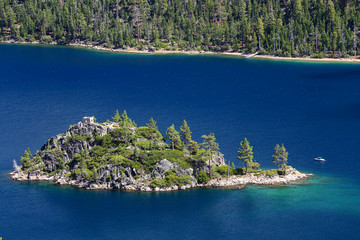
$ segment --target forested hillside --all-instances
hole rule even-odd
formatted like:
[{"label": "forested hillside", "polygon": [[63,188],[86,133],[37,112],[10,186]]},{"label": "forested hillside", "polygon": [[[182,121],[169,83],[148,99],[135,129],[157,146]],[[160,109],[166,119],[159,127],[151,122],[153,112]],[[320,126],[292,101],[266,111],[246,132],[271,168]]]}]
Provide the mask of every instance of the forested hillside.
[{"label": "forested hillside", "polygon": [[1,31],[0,40],[55,42],[60,44],[77,43],[84,43],[94,45],[99,45],[109,48],[134,48],[142,50],[154,46],[158,49],[175,50],[226,51],[267,54],[271,55],[299,57],[307,56],[316,57],[344,57],[355,56],[360,45],[358,40],[360,23],[360,0],[200,0],[0,0],[0,27]]}]

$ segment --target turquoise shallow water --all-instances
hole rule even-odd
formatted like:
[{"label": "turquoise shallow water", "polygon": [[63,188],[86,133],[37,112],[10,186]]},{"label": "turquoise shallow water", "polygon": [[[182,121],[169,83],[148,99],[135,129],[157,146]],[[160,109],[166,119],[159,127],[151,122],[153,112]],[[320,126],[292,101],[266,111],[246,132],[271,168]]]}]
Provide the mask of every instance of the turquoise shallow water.
[{"label": "turquoise shallow water", "polygon": [[[166,56],[114,54],[59,47],[0,45],[0,133],[0,237],[7,239],[215,239],[223,238],[272,239],[358,239],[357,227],[360,223],[359,153],[360,85],[360,65],[350,64],[285,62],[210,56]],[[100,122],[111,117],[116,108],[127,109],[130,116],[141,126],[152,116],[156,119],[162,132],[174,122],[177,128],[185,117],[192,129],[195,140],[200,141],[201,135],[213,131],[226,158],[239,165],[236,159],[236,151],[242,138],[247,137],[254,146],[255,157],[265,169],[271,167],[271,154],[275,144],[284,142],[290,152],[289,159],[291,165],[303,171],[315,173],[316,177],[290,185],[265,187],[249,186],[242,190],[220,189],[200,189],[170,193],[136,193],[113,191],[87,191],[70,187],[61,187],[46,183],[20,183],[9,180],[7,174],[11,168],[13,158],[19,159],[26,147],[36,150],[51,136],[62,132],[86,115],[95,115]],[[329,161],[323,163],[314,162],[312,158],[320,154]]]}]

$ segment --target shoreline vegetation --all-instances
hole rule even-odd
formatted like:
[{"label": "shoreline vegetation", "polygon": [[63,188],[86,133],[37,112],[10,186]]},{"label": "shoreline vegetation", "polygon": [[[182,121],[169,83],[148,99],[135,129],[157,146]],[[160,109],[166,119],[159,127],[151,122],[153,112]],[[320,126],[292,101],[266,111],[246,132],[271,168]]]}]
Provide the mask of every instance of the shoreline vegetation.
[{"label": "shoreline vegetation", "polygon": [[165,138],[158,130],[157,123],[152,117],[145,126],[138,127],[134,121],[129,118],[125,110],[121,116],[117,109],[113,118],[103,123],[97,123],[95,117],[84,117],[82,121],[69,127],[66,131],[51,138],[33,156],[27,148],[20,160],[20,167],[14,159],[14,171],[10,173],[12,179],[18,181],[50,181],[60,185],[70,185],[86,189],[116,189],[134,191],[171,191],[202,187],[219,187],[242,188],[247,184],[265,185],[286,184],[312,176],[312,174],[305,174],[300,172],[288,165],[288,153],[284,145],[276,144],[272,158],[272,163],[278,168],[267,170],[260,169],[260,163],[253,159],[253,148],[247,138],[242,139],[238,152],[238,159],[243,167],[236,168],[234,163],[227,162],[221,152],[214,133],[201,136],[202,144],[192,140],[192,133],[185,119],[178,131],[173,124],[167,129]]},{"label": "shoreline vegetation", "polygon": [[196,50],[188,51],[181,51],[175,50],[173,51],[161,49],[157,50],[140,50],[135,48],[121,49],[116,49],[108,48],[101,46],[93,45],[89,45],[82,43],[59,44],[55,42],[45,43],[41,43],[37,41],[33,42],[22,42],[11,40],[7,41],[0,41],[0,44],[7,44],[30,45],[59,46],[71,47],[83,49],[101,51],[111,53],[119,53],[138,54],[177,55],[210,55],[221,56],[238,57],[248,59],[252,58],[257,59],[287,61],[312,62],[327,63],[327,62],[338,63],[360,63],[360,57],[336,58],[322,58],[300,57],[284,57],[269,55],[249,54],[237,52],[222,52],[200,51],[194,51]]},{"label": "shoreline vegetation", "polygon": [[140,52],[175,53],[201,53],[241,55],[275,59],[307,60],[324,59],[331,62],[337,59],[352,61],[359,58],[360,40],[360,2],[355,0],[342,1],[336,0],[319,1],[315,0],[297,0],[264,2],[259,0],[191,0],[187,1],[145,0],[124,1],[114,0],[95,1],[83,0],[54,0],[40,1],[0,0],[0,41],[37,42],[48,44],[55,43],[63,45],[91,45],[98,49],[128,52]]},{"label": "shoreline vegetation", "polygon": [[57,185],[61,185],[65,186],[67,185],[85,189],[88,190],[116,190],[150,192],[165,192],[198,188],[223,188],[242,189],[247,185],[258,185],[267,186],[283,184],[291,184],[304,179],[314,176],[313,174],[308,174],[302,173],[295,169],[290,167],[287,174],[282,176],[277,176],[255,175],[254,173],[244,176],[232,176],[228,178],[224,177],[220,177],[210,180],[206,183],[194,183],[180,186],[176,185],[165,187],[155,187],[140,185],[130,185],[119,188],[115,187],[108,183],[97,183],[79,180],[79,181],[60,178],[49,175],[41,175],[29,176],[23,173],[15,172],[10,173],[11,178],[16,181],[53,182]]}]

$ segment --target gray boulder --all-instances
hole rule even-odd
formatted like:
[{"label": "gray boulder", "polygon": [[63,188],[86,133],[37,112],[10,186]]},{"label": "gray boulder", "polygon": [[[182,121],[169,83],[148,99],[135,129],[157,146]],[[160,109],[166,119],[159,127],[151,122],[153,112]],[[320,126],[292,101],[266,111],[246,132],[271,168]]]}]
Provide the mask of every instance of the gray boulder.
[{"label": "gray boulder", "polygon": [[212,165],[218,166],[222,166],[226,164],[225,161],[224,156],[225,155],[220,152],[218,152],[212,155]]},{"label": "gray boulder", "polygon": [[153,171],[152,170],[152,175],[156,178],[163,178],[165,172],[174,168],[177,168],[177,164],[176,163],[172,163],[166,159],[164,159],[157,163]]},{"label": "gray boulder", "polygon": [[194,171],[192,168],[184,169],[180,168],[176,168],[175,171],[175,173],[179,176],[185,175],[189,175],[192,176]]}]

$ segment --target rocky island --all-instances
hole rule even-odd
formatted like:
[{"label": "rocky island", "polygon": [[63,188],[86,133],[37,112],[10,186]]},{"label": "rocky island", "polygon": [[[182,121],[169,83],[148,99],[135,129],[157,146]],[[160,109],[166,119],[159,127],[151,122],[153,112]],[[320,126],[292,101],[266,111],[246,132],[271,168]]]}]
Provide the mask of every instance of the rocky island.
[{"label": "rocky island", "polygon": [[276,146],[273,158],[279,169],[265,170],[259,169],[260,164],[252,161],[252,149],[245,138],[242,142],[238,158],[245,162],[245,167],[235,168],[234,163],[232,166],[226,165],[224,155],[220,152],[213,133],[201,137],[205,140],[200,144],[191,139],[191,131],[185,119],[179,133],[173,125],[167,129],[165,138],[159,131],[155,120],[151,119],[146,126],[138,127],[127,115],[126,111],[120,116],[117,110],[112,121],[107,121],[103,123],[97,123],[95,117],[84,117],[81,122],[71,126],[63,133],[50,138],[32,157],[30,150],[26,150],[20,160],[21,166],[14,161],[14,171],[10,173],[13,180],[22,181],[51,181],[61,185],[71,185],[87,189],[114,189],[144,191],[169,191],[199,187],[242,187],[246,184],[282,184],[308,177],[311,174],[304,174],[287,165],[287,153],[285,147]]}]

